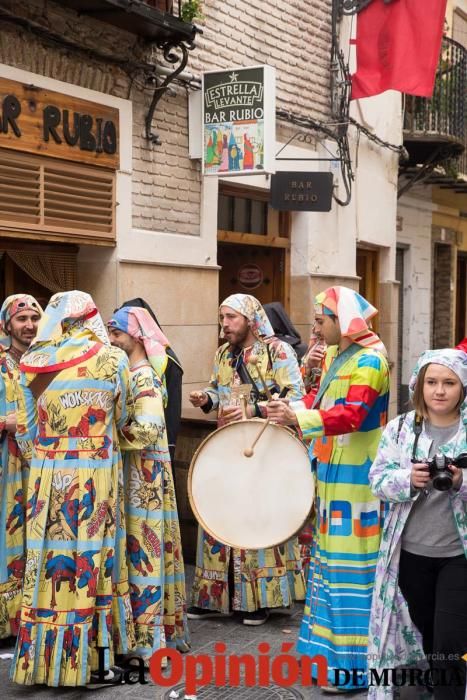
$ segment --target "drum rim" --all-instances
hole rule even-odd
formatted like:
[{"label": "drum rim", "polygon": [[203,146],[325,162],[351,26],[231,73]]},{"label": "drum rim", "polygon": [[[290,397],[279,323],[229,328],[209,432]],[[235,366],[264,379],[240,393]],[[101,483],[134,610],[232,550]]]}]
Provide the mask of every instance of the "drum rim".
[{"label": "drum rim", "polygon": [[[229,429],[233,425],[245,422],[251,423],[254,422],[264,424],[265,419],[257,417],[237,421],[218,427],[211,433],[205,437],[195,451],[191,460],[188,472],[187,485],[187,492],[190,505],[199,526],[218,542],[232,548],[237,549],[257,551],[263,549],[267,549],[279,546],[287,542],[297,536],[309,519],[315,504],[315,495],[313,498],[309,511],[298,528],[290,535],[285,539],[265,547],[258,548],[240,545],[236,543],[219,540],[217,535],[207,526],[196,507],[192,494],[192,478],[195,464],[199,453],[207,442],[217,433],[225,429]],[[287,427],[271,422],[270,425],[287,431],[303,448],[306,453],[307,460],[309,460],[307,447],[294,431]],[[312,489],[314,494],[316,494],[316,482],[315,475],[311,472],[313,484]]]}]

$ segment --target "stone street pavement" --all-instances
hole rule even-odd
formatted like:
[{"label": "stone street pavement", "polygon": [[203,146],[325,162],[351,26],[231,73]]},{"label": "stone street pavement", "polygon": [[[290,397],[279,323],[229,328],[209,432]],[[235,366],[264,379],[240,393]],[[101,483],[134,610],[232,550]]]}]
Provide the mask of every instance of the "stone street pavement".
[{"label": "stone street pavement", "polygon": [[[302,604],[296,604],[290,614],[272,615],[264,626],[256,627],[248,627],[242,624],[240,619],[232,618],[196,621],[190,621],[190,629],[192,637],[192,653],[214,655],[214,646],[216,642],[224,642],[227,647],[225,654],[251,654],[258,657],[258,644],[265,641],[271,646],[270,657],[280,654],[282,643],[291,643],[295,646],[303,609]],[[122,685],[115,687],[96,690],[56,688],[56,689],[40,686],[29,688],[11,683],[8,677],[11,660],[0,660],[1,700],[48,700],[52,697],[56,700],[85,700],[93,698],[102,698],[102,700],[118,700],[126,698],[133,700],[170,700],[178,696],[178,700],[184,700],[184,686],[182,680],[173,688],[162,688],[154,685],[148,676],[149,684]],[[317,688],[304,688],[298,685],[288,689],[272,685],[268,688],[218,688],[210,686],[198,692],[196,700],[292,700],[325,698],[325,694]],[[356,700],[363,700],[367,693],[354,693],[350,697]],[[188,566],[188,579],[193,576],[193,567]],[[0,654],[14,650],[2,647]]]}]

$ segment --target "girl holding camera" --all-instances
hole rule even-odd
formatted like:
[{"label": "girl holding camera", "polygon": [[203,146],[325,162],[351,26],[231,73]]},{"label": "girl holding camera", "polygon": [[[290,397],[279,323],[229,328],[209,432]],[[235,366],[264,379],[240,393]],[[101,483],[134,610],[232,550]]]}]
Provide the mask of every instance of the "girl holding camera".
[{"label": "girl holding camera", "polygon": [[[420,358],[409,385],[414,410],[391,421],[385,429],[369,477],[373,492],[388,505],[377,566],[370,622],[368,667],[380,673],[402,666],[416,665],[421,669],[413,684],[433,688],[435,700],[464,700],[467,663],[461,658],[467,650],[467,354],[460,350],[443,349],[425,352]],[[369,696],[374,698],[392,695],[392,688],[370,683]],[[420,660],[428,660],[431,673],[424,673]],[[412,682],[407,674],[406,683]]]}]

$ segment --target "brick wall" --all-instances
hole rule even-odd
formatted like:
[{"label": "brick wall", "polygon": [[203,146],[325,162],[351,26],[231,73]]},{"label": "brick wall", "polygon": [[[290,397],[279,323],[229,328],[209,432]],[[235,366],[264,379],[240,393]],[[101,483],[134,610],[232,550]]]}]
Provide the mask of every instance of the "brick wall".
[{"label": "brick wall", "polygon": [[320,119],[328,119],[330,111],[329,73],[331,42],[331,0],[316,0],[312,3],[299,0],[204,0],[203,9],[205,20],[202,25],[204,34],[197,41],[199,48],[190,60],[190,69],[194,72],[228,67],[232,65],[251,65],[265,63],[275,67],[277,72],[277,106]]},{"label": "brick wall", "polygon": [[[203,7],[204,20],[201,24],[204,33],[196,39],[196,48],[190,56],[187,70],[196,76],[205,70],[221,69],[234,65],[249,65],[267,63],[277,69],[277,107],[325,120],[329,117],[329,69],[331,38],[330,10],[332,0],[319,0],[313,4],[313,13],[307,3],[296,0],[276,0],[252,2],[248,0],[205,0]],[[138,228],[195,235],[199,233],[201,184],[200,162],[188,160],[188,129],[186,95],[179,91],[162,99],[155,117],[155,130],[161,135],[163,147],[149,148],[141,138],[148,101],[141,93],[134,90],[132,94],[135,106],[134,205],[133,223]],[[290,138],[292,131],[281,124],[278,131],[286,139]]]},{"label": "brick wall", "polygon": [[[29,31],[0,21],[0,62],[46,76],[133,101],[134,130],[133,137],[133,226],[142,229],[200,235],[201,176],[199,162],[188,159],[187,95],[183,88],[177,88],[162,98],[154,118],[154,130],[160,135],[162,146],[150,145],[144,137],[144,121],[153,93],[142,74],[129,74],[111,63],[58,47],[51,47]],[[297,0],[257,0],[205,0],[203,10],[205,18],[201,25],[204,33],[197,40],[197,47],[190,55],[187,69],[192,73],[235,65],[268,64],[277,68],[277,106],[325,120],[329,117],[330,9],[332,0],[317,0],[313,5]],[[94,19],[81,16],[59,5],[41,0],[2,0],[2,7],[85,47],[121,58],[148,60],[154,55],[137,37]],[[281,124],[279,132],[288,138],[292,132]]]},{"label": "brick wall", "polygon": [[[128,96],[129,78],[121,68],[66,49],[51,47],[28,30],[0,20],[0,62],[25,70],[90,89],[124,98]],[[86,17],[82,16],[78,20],[76,14],[50,2],[45,4],[42,0],[2,0],[2,9],[32,22],[41,28],[61,34],[64,38],[79,43],[83,48],[96,49],[122,59],[130,55],[134,58],[143,51],[140,42],[132,35]]]},{"label": "brick wall", "polygon": [[185,92],[162,97],[154,117],[153,131],[159,134],[162,141],[162,146],[150,146],[144,137],[145,127],[144,123],[151,95],[133,89],[132,94],[134,108],[133,195],[133,224],[136,228],[166,232],[199,235],[200,224],[201,174],[199,161],[190,160],[188,156],[188,131],[187,100]]}]

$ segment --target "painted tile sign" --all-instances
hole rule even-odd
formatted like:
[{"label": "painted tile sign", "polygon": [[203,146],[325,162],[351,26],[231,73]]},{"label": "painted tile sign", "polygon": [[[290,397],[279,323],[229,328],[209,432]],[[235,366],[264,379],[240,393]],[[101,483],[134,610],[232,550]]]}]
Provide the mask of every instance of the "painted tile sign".
[{"label": "painted tile sign", "polygon": [[228,70],[204,73],[203,78],[203,171],[205,175],[234,175],[257,174],[261,172],[274,172],[275,124],[275,70],[268,66],[258,66],[247,68],[233,68]]}]

